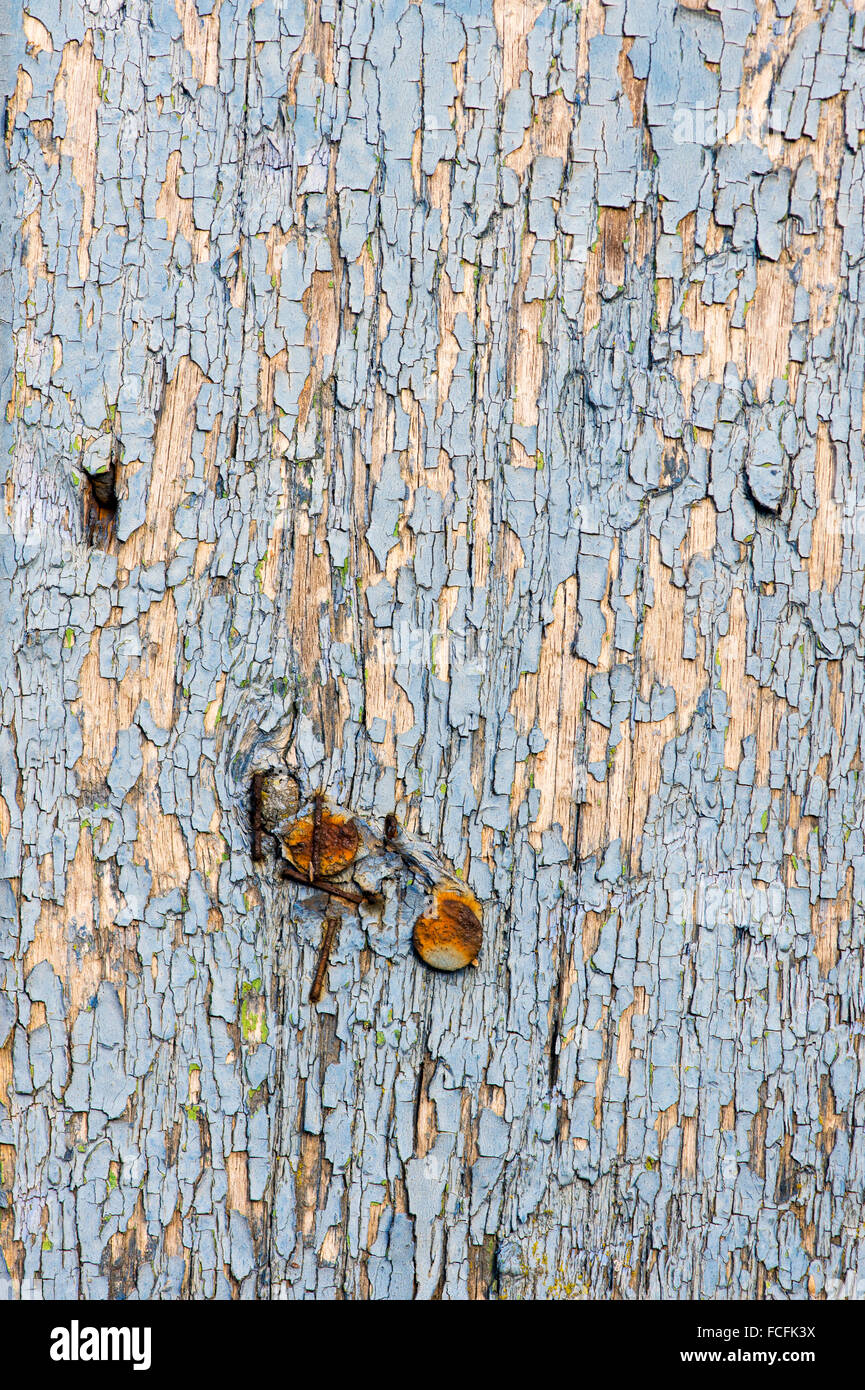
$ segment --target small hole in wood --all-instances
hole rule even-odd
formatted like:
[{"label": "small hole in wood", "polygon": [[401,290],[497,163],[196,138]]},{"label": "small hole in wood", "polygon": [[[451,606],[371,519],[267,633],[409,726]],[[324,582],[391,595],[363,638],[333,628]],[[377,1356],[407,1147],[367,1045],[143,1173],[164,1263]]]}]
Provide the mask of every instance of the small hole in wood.
[{"label": "small hole in wood", "polygon": [[116,442],[112,448],[112,457],[106,469],[93,473],[83,470],[87,484],[85,495],[85,528],[88,544],[101,547],[107,546],[114,539],[118,501],[116,492],[117,448]]}]

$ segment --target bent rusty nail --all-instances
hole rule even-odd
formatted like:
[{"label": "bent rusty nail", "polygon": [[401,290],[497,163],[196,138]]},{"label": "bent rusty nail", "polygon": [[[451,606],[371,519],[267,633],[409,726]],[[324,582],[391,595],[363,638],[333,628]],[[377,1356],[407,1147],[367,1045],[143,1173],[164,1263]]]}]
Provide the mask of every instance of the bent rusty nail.
[{"label": "bent rusty nail", "polygon": [[319,890],[342,899],[354,905],[358,905],[367,899],[369,895],[356,894],[320,879],[311,880],[304,874],[296,870],[290,865],[283,863],[281,869],[283,876],[308,887],[313,887]]}]

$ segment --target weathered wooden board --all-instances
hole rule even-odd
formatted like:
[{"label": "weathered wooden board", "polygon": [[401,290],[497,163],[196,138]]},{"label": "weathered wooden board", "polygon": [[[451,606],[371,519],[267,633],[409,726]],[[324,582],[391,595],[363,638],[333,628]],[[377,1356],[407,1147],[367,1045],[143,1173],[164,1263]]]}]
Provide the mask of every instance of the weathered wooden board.
[{"label": "weathered wooden board", "polygon": [[[0,1188],[0,1272],[22,1296],[259,1297],[861,1297],[865,1284],[863,1096],[863,619],[865,467],[863,463],[865,12],[851,3],[519,3],[298,0],[32,0],[4,11],[2,90],[6,103],[2,281],[5,493],[0,541]],[[432,972],[412,953],[412,884],[397,882],[382,906],[345,908],[321,1004],[308,1004],[326,898],[250,861],[248,782],[284,756],[308,789],[379,822],[390,811],[486,904],[479,969]],[[98,509],[87,475],[116,466],[117,511]]]}]

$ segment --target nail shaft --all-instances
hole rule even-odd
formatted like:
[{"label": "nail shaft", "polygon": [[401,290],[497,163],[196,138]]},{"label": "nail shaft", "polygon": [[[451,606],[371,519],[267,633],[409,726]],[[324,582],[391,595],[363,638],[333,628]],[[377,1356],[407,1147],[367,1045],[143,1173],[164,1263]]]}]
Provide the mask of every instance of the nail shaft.
[{"label": "nail shaft", "polygon": [[260,772],[255,772],[252,777],[250,797],[251,843],[251,857],[254,862],[261,862],[262,856],[261,840],[262,836],[262,816],[261,805],[264,774]]},{"label": "nail shaft", "polygon": [[340,919],[338,915],[332,915],[326,920],[324,935],[322,941],[315,975],[309,996],[310,1002],[317,1003],[321,997],[330,956]]},{"label": "nail shaft", "polygon": [[322,810],[321,797],[317,794],[314,802],[314,806],[308,879],[311,885],[319,875],[320,843],[321,833]]},{"label": "nail shaft", "polygon": [[281,870],[284,876],[306,886],[310,886],[355,905],[359,904],[365,900],[363,895],[354,893],[317,878],[311,881],[306,875],[296,870],[290,864],[282,863]]}]

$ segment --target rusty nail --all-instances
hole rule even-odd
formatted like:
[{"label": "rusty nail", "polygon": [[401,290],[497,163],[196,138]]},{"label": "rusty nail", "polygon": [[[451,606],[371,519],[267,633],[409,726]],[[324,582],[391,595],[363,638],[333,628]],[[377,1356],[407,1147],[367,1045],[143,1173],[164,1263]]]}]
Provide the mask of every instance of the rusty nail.
[{"label": "rusty nail", "polygon": [[371,895],[357,894],[317,878],[311,881],[306,874],[300,872],[287,863],[283,863],[280,868],[283,876],[308,887],[313,887],[318,890],[339,898],[354,905],[358,905],[364,901],[369,899]]},{"label": "rusty nail", "polygon": [[333,914],[326,919],[325,928],[314,978],[309,995],[310,1002],[315,1003],[319,1002],[322,992],[330,955],[340,920],[339,914]]},{"label": "rusty nail", "polygon": [[310,848],[309,872],[308,877],[311,884],[319,876],[320,858],[320,849],[322,814],[321,796],[317,793],[315,797]]},{"label": "rusty nail", "polygon": [[260,862],[263,858],[261,845],[262,831],[262,792],[264,780],[264,773],[257,772],[252,775],[250,798],[251,844],[251,855],[253,862]]}]

